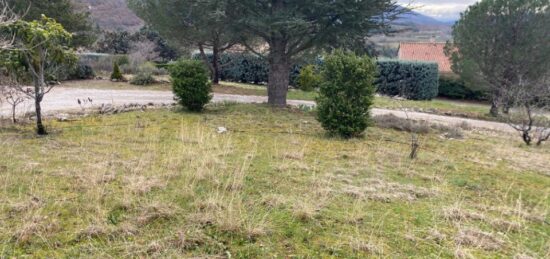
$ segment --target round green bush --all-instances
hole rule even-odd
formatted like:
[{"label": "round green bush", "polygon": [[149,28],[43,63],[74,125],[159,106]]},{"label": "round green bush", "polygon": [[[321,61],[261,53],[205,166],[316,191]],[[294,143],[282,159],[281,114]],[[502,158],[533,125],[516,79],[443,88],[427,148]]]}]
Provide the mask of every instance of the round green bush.
[{"label": "round green bush", "polygon": [[370,108],[373,102],[375,90],[374,84],[376,73],[376,64],[368,57],[359,57],[354,54],[341,51],[337,51],[326,57],[322,72],[322,81],[320,87],[320,94],[317,100],[318,107],[317,118],[323,127],[332,135],[338,135],[345,138],[360,137],[370,124]]},{"label": "round green bush", "polygon": [[177,101],[182,105],[192,111],[199,112],[203,110],[205,105],[210,101],[212,97],[211,95],[212,87],[209,81],[209,73],[205,68],[202,62],[194,60],[181,60],[172,65],[169,69],[173,85],[173,91],[176,96]]},{"label": "round green bush", "polygon": [[300,70],[300,73],[297,80],[298,86],[299,89],[305,91],[312,91],[317,88],[319,87],[321,80],[320,76],[316,71],[316,69],[314,65],[307,65]]}]

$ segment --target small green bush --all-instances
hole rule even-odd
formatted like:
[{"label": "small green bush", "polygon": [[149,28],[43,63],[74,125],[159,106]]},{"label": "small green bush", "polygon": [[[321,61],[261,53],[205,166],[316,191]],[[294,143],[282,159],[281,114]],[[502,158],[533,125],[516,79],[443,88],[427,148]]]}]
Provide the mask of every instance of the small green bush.
[{"label": "small green bush", "polygon": [[299,89],[305,91],[312,91],[317,88],[318,88],[321,82],[321,78],[319,74],[317,73],[316,68],[314,65],[307,65],[300,70],[300,73],[297,79],[297,84]]},{"label": "small green bush", "polygon": [[116,61],[113,66],[113,71],[110,78],[114,81],[124,81],[124,78],[122,74],[118,63]]},{"label": "small green bush", "polygon": [[181,60],[170,66],[169,70],[172,79],[173,87],[173,91],[179,103],[191,111],[199,112],[203,110],[205,105],[210,101],[212,97],[211,95],[212,87],[209,81],[210,74],[205,68],[202,62],[194,60]]},{"label": "small green bush", "polygon": [[413,100],[430,100],[438,96],[439,90],[439,73],[437,63],[433,63],[393,60],[381,60],[377,62],[379,73],[376,83],[379,93],[392,96],[398,95]]},{"label": "small green bush", "polygon": [[354,54],[337,51],[326,57],[322,73],[322,82],[320,88],[320,95],[317,100],[318,108],[317,119],[328,132],[334,135],[338,135],[345,138],[349,138],[361,136],[370,123],[370,108],[373,102],[375,90],[374,82],[376,73],[376,64],[368,57],[358,57]]}]

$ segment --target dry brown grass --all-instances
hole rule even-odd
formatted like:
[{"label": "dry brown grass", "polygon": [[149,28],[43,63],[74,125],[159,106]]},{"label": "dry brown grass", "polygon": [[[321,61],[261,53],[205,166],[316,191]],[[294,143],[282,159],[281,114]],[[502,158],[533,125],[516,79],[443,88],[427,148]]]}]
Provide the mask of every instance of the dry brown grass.
[{"label": "dry brown grass", "polygon": [[176,211],[173,205],[157,202],[152,203],[144,206],[145,207],[138,208],[139,214],[135,221],[139,225],[141,226],[149,224],[157,220],[168,220],[176,215]]},{"label": "dry brown grass", "polygon": [[476,248],[480,248],[486,250],[497,250],[503,247],[504,241],[491,233],[481,231],[477,229],[470,228],[466,229],[461,229],[455,237],[455,242],[459,245],[467,246]]},{"label": "dry brown grass", "polygon": [[401,200],[402,201],[414,201],[418,199],[432,197],[438,194],[438,189],[430,188],[432,189],[407,184],[403,184],[385,181],[380,179],[374,179],[364,179],[361,186],[345,185],[342,192],[347,195],[359,199],[366,198],[383,202],[389,202]]},{"label": "dry brown grass", "polygon": [[47,239],[48,236],[53,234],[59,230],[59,226],[58,222],[45,216],[35,215],[27,218],[23,224],[15,232],[12,237],[15,242],[19,244],[28,244],[34,239],[38,238],[43,239]]},{"label": "dry brown grass", "polygon": [[135,175],[130,175],[125,178],[125,181],[128,186],[128,189],[137,194],[140,195],[146,194],[154,190],[160,189],[166,186],[166,182],[161,180],[156,177],[150,177]]}]

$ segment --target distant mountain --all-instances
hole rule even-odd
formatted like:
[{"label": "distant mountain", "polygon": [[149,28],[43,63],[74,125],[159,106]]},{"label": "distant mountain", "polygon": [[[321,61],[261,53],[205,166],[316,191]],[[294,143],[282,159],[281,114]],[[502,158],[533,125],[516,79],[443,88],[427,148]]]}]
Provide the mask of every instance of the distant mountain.
[{"label": "distant mountain", "polygon": [[90,12],[92,20],[103,30],[112,31],[137,31],[145,24],[143,20],[138,17],[133,11],[129,9],[125,0],[72,0],[78,9],[82,11]]},{"label": "distant mountain", "polygon": [[424,26],[445,27],[449,26],[455,23],[444,22],[446,21],[441,21],[431,17],[414,11],[409,11],[411,12],[401,15],[395,22],[394,20],[394,24],[408,26],[406,25],[420,26]]},{"label": "distant mountain", "polygon": [[[137,16],[133,11],[129,9],[125,0],[72,0],[80,11],[90,12],[93,20],[101,29],[109,31],[115,31],[119,30],[126,31],[134,31],[138,30],[145,25],[144,21]],[[441,21],[414,11],[408,13],[401,16],[398,20],[394,21],[394,25],[397,25],[401,27],[409,27],[418,30],[449,30],[454,22],[445,21]]]}]

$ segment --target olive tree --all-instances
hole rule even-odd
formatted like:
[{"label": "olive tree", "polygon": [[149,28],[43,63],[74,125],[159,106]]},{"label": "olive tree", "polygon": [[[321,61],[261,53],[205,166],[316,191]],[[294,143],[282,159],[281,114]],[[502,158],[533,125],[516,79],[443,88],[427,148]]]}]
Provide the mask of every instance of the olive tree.
[{"label": "olive tree", "polygon": [[42,121],[42,116],[41,103],[45,95],[50,92],[56,84],[55,81],[58,75],[70,66],[76,64],[76,56],[69,47],[71,38],[71,34],[64,29],[62,25],[50,18],[43,16],[40,20],[30,21],[18,21],[11,25],[9,29],[15,36],[13,50],[2,51],[2,61],[9,72],[15,75],[18,80],[30,79],[33,85],[30,90],[20,86],[23,84],[15,84],[15,87],[21,92],[34,99],[37,133],[44,136],[47,133]]}]

